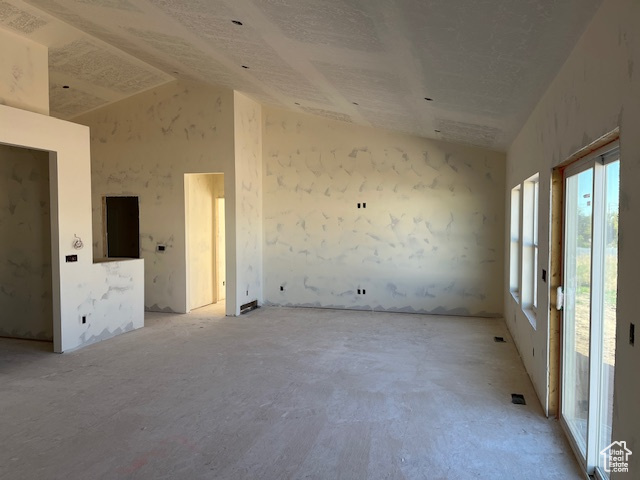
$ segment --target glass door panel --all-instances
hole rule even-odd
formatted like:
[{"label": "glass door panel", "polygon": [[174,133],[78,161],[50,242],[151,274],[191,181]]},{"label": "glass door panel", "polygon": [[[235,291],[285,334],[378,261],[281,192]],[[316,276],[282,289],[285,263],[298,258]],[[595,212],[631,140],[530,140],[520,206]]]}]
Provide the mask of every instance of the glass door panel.
[{"label": "glass door panel", "polygon": [[604,153],[596,153],[565,170],[564,215],[564,255],[563,259],[564,287],[562,364],[562,398],[561,417],[577,453],[582,459],[586,472],[590,475],[597,474],[598,478],[609,478],[600,453],[612,443],[613,389],[615,362],[618,251],[619,184],[620,162],[618,148],[614,146]]},{"label": "glass door panel", "polygon": [[590,341],[590,321],[592,230],[593,207],[592,203],[593,191],[593,167],[565,179],[565,257],[564,264],[565,278],[564,337],[563,360],[563,399],[562,414],[583,457],[586,458],[587,433],[589,406],[589,363]]},{"label": "glass door panel", "polygon": [[603,306],[602,319],[603,323],[601,345],[602,357],[599,363],[600,384],[599,407],[598,451],[602,450],[612,443],[613,395],[613,386],[615,363],[616,320],[617,289],[618,245],[619,182],[619,174],[620,164],[619,160],[607,164],[604,168],[605,183],[604,194],[604,244],[604,253],[602,269],[603,285]]}]

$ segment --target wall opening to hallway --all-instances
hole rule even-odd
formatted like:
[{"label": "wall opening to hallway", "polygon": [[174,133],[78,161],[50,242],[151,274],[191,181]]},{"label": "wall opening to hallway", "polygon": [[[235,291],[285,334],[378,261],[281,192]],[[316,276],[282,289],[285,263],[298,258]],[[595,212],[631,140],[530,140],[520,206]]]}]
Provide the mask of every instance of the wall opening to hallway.
[{"label": "wall opening to hallway", "polygon": [[185,219],[187,270],[187,288],[188,310],[194,309],[222,301],[226,298],[225,227],[224,174],[218,173],[203,173],[199,174],[185,174]]},{"label": "wall opening to hallway", "polygon": [[49,152],[0,144],[0,313],[0,336],[25,339],[53,341],[53,303],[49,163]]}]

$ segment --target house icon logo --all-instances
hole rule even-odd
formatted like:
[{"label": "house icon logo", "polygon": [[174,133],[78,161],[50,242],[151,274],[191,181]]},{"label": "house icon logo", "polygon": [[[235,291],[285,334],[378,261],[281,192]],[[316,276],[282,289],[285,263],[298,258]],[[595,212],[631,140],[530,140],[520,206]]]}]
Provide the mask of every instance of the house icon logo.
[{"label": "house icon logo", "polygon": [[629,460],[628,458],[633,452],[626,447],[626,441],[615,441],[601,451],[600,454],[603,458],[603,466],[606,473],[624,473],[629,471]]}]

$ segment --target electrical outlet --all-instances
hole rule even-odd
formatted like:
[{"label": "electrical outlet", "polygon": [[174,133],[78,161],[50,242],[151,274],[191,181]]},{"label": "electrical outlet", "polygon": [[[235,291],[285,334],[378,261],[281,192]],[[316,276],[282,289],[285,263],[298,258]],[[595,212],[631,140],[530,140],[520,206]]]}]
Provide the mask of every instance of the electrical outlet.
[{"label": "electrical outlet", "polygon": [[362,204],[363,207],[361,208],[366,208],[366,202]]},{"label": "electrical outlet", "polygon": [[157,245],[157,251],[160,252],[165,252],[166,248],[166,246],[164,245]]},{"label": "electrical outlet", "polygon": [[357,294],[361,294],[361,289],[357,289]]},{"label": "electrical outlet", "polygon": [[80,319],[81,323],[82,325],[83,323],[83,325],[87,323],[87,317],[86,315],[82,315]]},{"label": "electrical outlet", "polygon": [[246,292],[246,296],[248,296],[249,295],[249,291],[247,290]]},{"label": "electrical outlet", "polygon": [[629,342],[633,347],[635,340],[635,325],[634,323],[630,323],[629,336]]},{"label": "electrical outlet", "polygon": [[284,286],[281,285],[280,287],[280,291],[284,291]]},{"label": "electrical outlet", "polygon": [[361,203],[357,203],[357,208],[360,209],[361,207]]},{"label": "electrical outlet", "polygon": [[546,269],[542,269],[542,279],[545,283],[547,280],[547,273]]},{"label": "electrical outlet", "polygon": [[362,293],[363,295],[366,294],[366,290],[364,289],[362,289]]}]

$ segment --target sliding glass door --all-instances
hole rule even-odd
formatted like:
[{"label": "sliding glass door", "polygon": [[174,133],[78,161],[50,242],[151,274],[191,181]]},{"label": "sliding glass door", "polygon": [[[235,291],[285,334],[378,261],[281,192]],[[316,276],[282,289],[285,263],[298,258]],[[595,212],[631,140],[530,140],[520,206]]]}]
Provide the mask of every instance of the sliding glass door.
[{"label": "sliding glass door", "polygon": [[592,202],[593,176],[593,167],[566,178],[565,185],[565,256],[564,267],[565,271],[564,338],[563,401],[563,416],[582,455],[586,456],[587,431],[589,398],[589,360],[590,326],[591,270],[591,230],[593,214]]},{"label": "sliding glass door", "polygon": [[562,419],[576,451],[582,459],[588,474],[597,473],[605,479],[607,475],[599,452],[612,443],[611,434],[615,348],[617,273],[618,212],[619,206],[619,151],[614,147],[582,160],[565,171],[564,216],[564,292],[562,378]]}]

